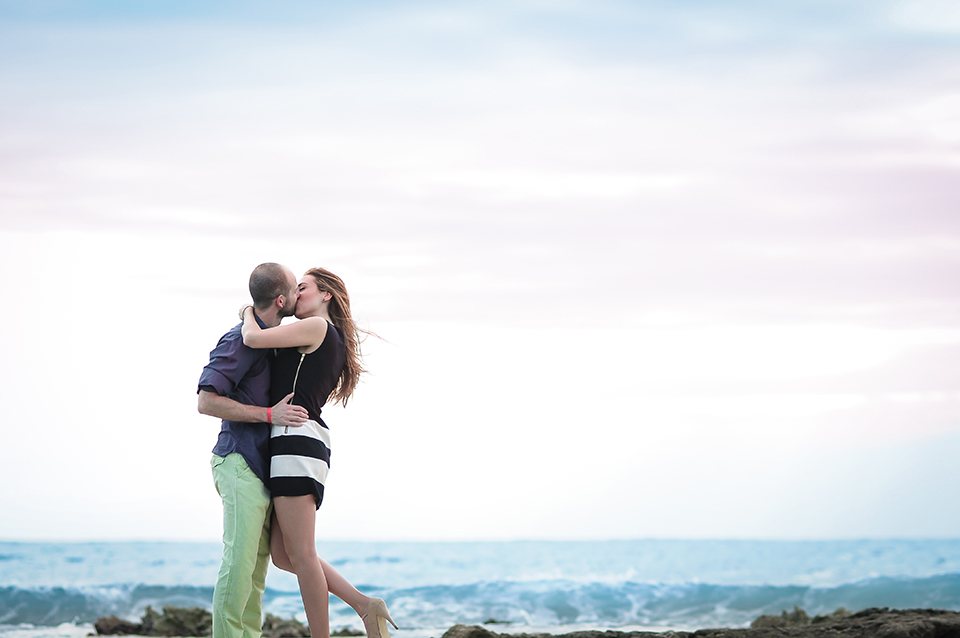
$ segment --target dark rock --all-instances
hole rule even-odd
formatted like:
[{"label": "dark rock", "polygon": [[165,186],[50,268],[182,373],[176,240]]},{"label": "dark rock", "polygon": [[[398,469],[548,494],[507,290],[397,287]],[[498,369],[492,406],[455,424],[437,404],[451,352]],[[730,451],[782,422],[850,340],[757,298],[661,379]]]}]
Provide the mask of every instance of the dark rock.
[{"label": "dark rock", "polygon": [[165,606],[162,615],[154,621],[152,635],[163,636],[182,636],[195,637],[208,636],[212,634],[212,614],[207,610],[197,607],[184,608]]},{"label": "dark rock", "polygon": [[811,624],[811,619],[805,611],[797,606],[795,606],[793,612],[787,612],[785,609],[780,616],[763,615],[754,620],[750,626],[753,629],[767,627],[777,627],[802,626]]},{"label": "dark rock", "polygon": [[661,633],[647,632],[583,631],[560,635],[538,634],[497,634],[483,627],[458,625],[450,628],[442,638],[960,638],[960,613],[948,611],[926,609],[904,610],[891,610],[884,608],[874,608],[851,614],[845,610],[839,610],[827,616],[819,616],[817,622],[812,622],[804,611],[796,609],[778,616],[767,617],[794,623],[780,626],[762,626],[745,629],[704,629],[691,632],[680,631]]},{"label": "dark rock", "polygon": [[561,635],[547,634],[499,634],[478,626],[455,625],[444,633],[442,638],[669,638],[673,636],[680,636],[682,632],[668,632],[663,634],[652,632],[589,631],[579,631]]},{"label": "dark rock", "polygon": [[139,633],[141,625],[120,619],[115,616],[100,617],[94,625],[97,635],[135,635]]},{"label": "dark rock", "polygon": [[842,619],[853,614],[854,613],[842,607],[837,609],[837,610],[830,614],[824,615],[817,615],[812,619],[812,623],[814,624]]},{"label": "dark rock", "polygon": [[147,606],[144,614],[142,617],[139,635],[154,635],[154,626],[160,616],[152,607]]},{"label": "dark rock", "polygon": [[343,626],[338,629],[331,632],[331,637],[344,637],[348,638],[353,637],[366,636],[365,632],[346,626]]},{"label": "dark rock", "polygon": [[112,616],[99,618],[94,625],[98,635],[119,635],[180,636],[199,637],[210,636],[212,632],[212,613],[198,607],[184,608],[169,606],[163,607],[163,613],[159,614],[148,605],[140,623],[125,621]]},{"label": "dark rock", "polygon": [[310,635],[309,628],[293,618],[285,620],[270,614],[266,614],[262,630],[262,638],[309,638]]},{"label": "dark rock", "polygon": [[442,638],[497,638],[501,636],[483,627],[462,625],[458,624],[450,628],[443,634]]},{"label": "dark rock", "polygon": [[[198,607],[183,608],[170,606],[165,606],[161,615],[148,605],[140,623],[126,621],[113,616],[99,618],[95,623],[96,635],[136,635],[169,637],[178,636],[201,638],[212,634],[212,616],[210,612]],[[262,638],[310,638],[309,628],[294,619],[286,620],[267,614],[262,629]],[[346,627],[332,633],[331,636],[345,637],[364,636],[362,632]]]}]

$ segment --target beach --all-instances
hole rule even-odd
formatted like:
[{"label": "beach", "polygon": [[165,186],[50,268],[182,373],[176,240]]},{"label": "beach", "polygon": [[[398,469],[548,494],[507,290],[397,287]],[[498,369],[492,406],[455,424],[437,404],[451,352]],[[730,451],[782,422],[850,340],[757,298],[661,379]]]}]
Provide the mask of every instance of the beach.
[{"label": "beach", "polygon": [[[871,608],[960,610],[960,540],[767,541],[698,541],[670,540],[401,543],[326,542],[318,544],[319,553],[367,593],[384,598],[401,628],[395,638],[438,638],[455,625],[486,627],[497,634],[566,633],[578,631],[692,631],[713,627],[745,629],[761,615],[777,615],[800,606],[812,617],[844,608],[854,612]],[[0,543],[0,635],[4,638],[79,638],[90,633],[97,618],[110,615],[131,620],[140,618],[148,606],[159,611],[165,606],[209,608],[221,550],[219,542],[202,543]],[[294,576],[271,568],[264,600],[264,611],[282,618],[305,618]],[[331,600],[331,628],[361,629],[358,617],[335,598]]]},{"label": "beach", "polygon": [[[533,630],[518,634],[501,633],[484,626],[457,625],[445,631],[439,638],[841,638],[942,638],[960,635],[960,614],[951,611],[927,609],[911,610],[872,609],[853,613],[839,610],[835,615],[811,618],[799,609],[776,616],[762,616],[755,620],[749,628],[702,628],[694,631],[672,630],[655,631],[651,628],[583,629],[560,633]],[[68,624],[48,631],[34,628],[0,630],[0,634],[7,638],[76,638],[93,635],[112,635],[124,638],[131,634],[99,633],[103,628],[98,621],[95,633],[87,632],[88,627]],[[262,638],[309,638],[306,627],[300,626],[301,633],[291,633],[288,628],[270,633],[266,627]],[[434,635],[430,633],[416,632],[418,638]],[[400,631],[398,635],[410,637],[415,634]]]},{"label": "beach", "polygon": [[[801,623],[792,623],[788,621],[789,612],[780,617],[762,617],[757,621],[770,620],[766,624],[756,622],[749,628],[704,628],[693,632],[677,631],[654,633],[647,631],[585,631],[563,634],[563,638],[749,638],[909,638],[941,638],[960,635],[960,613],[941,610],[890,610],[885,608],[864,610],[858,613],[833,618],[811,619]],[[552,634],[528,634],[514,635],[498,634],[482,627],[461,626],[449,629],[441,638],[554,638]]]}]

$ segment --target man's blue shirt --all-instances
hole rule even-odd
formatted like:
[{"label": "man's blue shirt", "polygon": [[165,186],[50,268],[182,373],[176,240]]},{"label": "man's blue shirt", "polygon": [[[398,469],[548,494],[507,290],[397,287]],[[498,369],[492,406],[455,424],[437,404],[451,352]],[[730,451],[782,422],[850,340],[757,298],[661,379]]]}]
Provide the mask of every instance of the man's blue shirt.
[{"label": "man's blue shirt", "polygon": [[[203,390],[214,392],[243,404],[265,407],[269,406],[270,362],[267,349],[253,349],[242,344],[241,323],[223,335],[210,355],[210,361],[204,368],[198,384],[198,391]],[[212,452],[223,457],[234,452],[241,454],[250,468],[264,484],[268,486],[269,466],[269,444],[270,426],[266,423],[248,423],[223,420],[217,443]],[[263,328],[267,327],[257,316],[258,324]]]}]

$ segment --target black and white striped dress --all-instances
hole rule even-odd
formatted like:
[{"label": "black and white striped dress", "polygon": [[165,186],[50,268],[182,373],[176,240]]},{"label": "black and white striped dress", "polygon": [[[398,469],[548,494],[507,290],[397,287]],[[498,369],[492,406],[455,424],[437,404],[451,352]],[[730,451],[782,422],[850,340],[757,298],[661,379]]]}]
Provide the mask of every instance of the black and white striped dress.
[{"label": "black and white striped dress", "polygon": [[274,405],[293,390],[293,403],[305,407],[309,415],[308,423],[298,427],[272,426],[270,442],[270,490],[272,496],[290,496],[313,495],[318,509],[323,499],[324,487],[330,465],[330,431],[319,415],[327,398],[336,386],[345,361],[345,343],[343,331],[329,323],[324,341],[318,349],[309,354],[302,354],[295,348],[277,350],[271,365],[271,398]]}]

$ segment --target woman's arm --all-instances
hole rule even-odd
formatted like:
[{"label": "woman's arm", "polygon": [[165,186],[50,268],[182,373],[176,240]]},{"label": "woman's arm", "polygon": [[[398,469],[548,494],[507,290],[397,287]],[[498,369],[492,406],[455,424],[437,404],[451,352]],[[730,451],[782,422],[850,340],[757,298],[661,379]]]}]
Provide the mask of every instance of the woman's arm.
[{"label": "woman's arm", "polygon": [[253,309],[249,307],[244,310],[244,320],[241,334],[245,345],[252,348],[284,348],[305,346],[315,349],[321,345],[325,337],[328,323],[325,319],[318,317],[308,317],[296,322],[265,329],[261,328],[254,317]]}]

